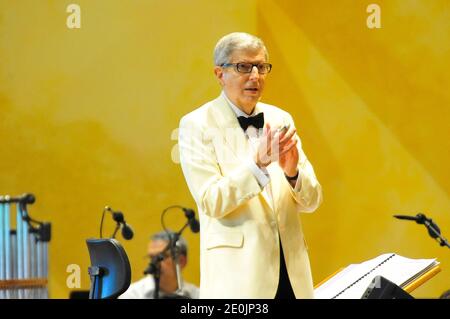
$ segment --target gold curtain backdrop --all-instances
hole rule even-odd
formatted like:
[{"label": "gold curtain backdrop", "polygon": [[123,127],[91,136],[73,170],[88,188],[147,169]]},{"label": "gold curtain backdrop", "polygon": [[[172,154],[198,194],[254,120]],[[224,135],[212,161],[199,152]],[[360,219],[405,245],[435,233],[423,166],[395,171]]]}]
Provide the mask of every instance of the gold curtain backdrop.
[{"label": "gold curtain backdrop", "polygon": [[[139,279],[147,265],[146,246],[150,234],[161,230],[160,215],[163,209],[174,204],[195,208],[179,165],[171,159],[176,156],[176,129],[181,116],[220,94],[220,89],[213,75],[212,51],[218,39],[229,32],[242,31],[255,34],[265,41],[274,68],[268,77],[263,101],[279,106],[293,115],[306,153],[313,165],[324,190],[324,202],[315,214],[302,217],[316,284],[339,268],[389,252],[412,258],[439,258],[443,271],[412,293],[414,297],[435,298],[450,287],[450,254],[427,236],[424,226],[394,219],[391,215],[424,213],[438,223],[445,237],[450,237],[449,169],[450,41],[450,3],[446,0],[334,1],[260,0],[241,1],[177,0],[162,1],[78,0],[28,0],[14,1],[0,0],[0,194],[35,193],[37,202],[28,209],[35,219],[52,221],[53,231],[50,247],[49,286],[50,298],[67,298],[71,289],[67,286],[68,266],[76,263],[81,269],[81,289],[89,289],[87,238],[98,236],[102,210],[105,205],[124,212],[126,220],[135,229],[135,237],[130,241],[119,239],[128,253],[132,267],[132,281]],[[199,284],[199,236],[186,230],[184,234],[189,243],[189,262],[184,274],[187,281]],[[375,2],[381,9],[381,29],[368,29],[366,6]],[[67,28],[67,6],[77,3],[81,10],[81,29]],[[181,213],[174,211],[167,215],[167,223],[175,229],[185,221]],[[110,219],[105,221],[104,234],[111,234],[115,225]]]}]

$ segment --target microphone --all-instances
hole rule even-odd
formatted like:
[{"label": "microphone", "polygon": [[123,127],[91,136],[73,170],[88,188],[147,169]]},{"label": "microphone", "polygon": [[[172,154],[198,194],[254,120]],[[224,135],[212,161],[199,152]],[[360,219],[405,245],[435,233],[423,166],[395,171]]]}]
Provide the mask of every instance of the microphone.
[{"label": "microphone", "polygon": [[[426,224],[424,225],[428,227],[429,233],[431,237],[436,238],[440,232],[440,228],[436,225],[438,224],[434,223],[432,219],[428,218],[424,215],[424,214],[420,213],[415,216],[399,215],[394,215],[395,218],[406,220],[411,220],[416,221],[417,224]],[[433,230],[429,229],[430,226],[434,228],[435,232]]]},{"label": "microphone", "polygon": [[124,239],[129,240],[133,238],[134,234],[133,230],[132,230],[131,226],[125,223],[122,226],[122,232],[121,232]]},{"label": "microphone", "polygon": [[188,221],[190,228],[193,233],[198,233],[200,230],[200,226],[199,222],[195,217],[195,211],[191,209],[187,208],[182,208],[183,212],[184,210],[185,215],[188,219]]},{"label": "microphone", "polygon": [[122,229],[121,232],[124,239],[129,240],[133,238],[134,234],[134,233],[130,225],[128,225],[124,219],[123,213],[119,211],[117,212],[113,212],[113,220],[122,225]]},{"label": "microphone", "polygon": [[119,211],[114,211],[109,207],[108,206],[104,208],[112,213],[113,219],[118,225],[121,225],[121,232],[122,236],[125,240],[129,240],[133,238],[134,234],[133,230],[130,225],[126,223],[123,213]]},{"label": "microphone", "polygon": [[24,205],[31,204],[35,203],[35,199],[36,200],[34,195],[30,193],[24,193],[24,194],[20,196],[12,197],[8,195],[4,196],[0,196],[0,203],[18,203]]},{"label": "microphone", "polygon": [[420,213],[415,216],[399,215],[392,215],[396,218],[404,220],[411,220],[416,221],[417,224],[421,224],[425,225],[428,231],[429,236],[435,239],[439,242],[441,246],[446,246],[450,248],[449,244],[445,238],[441,236],[441,231],[439,227],[437,225],[431,218],[427,218],[424,214]]},{"label": "microphone", "polygon": [[415,216],[399,215],[393,215],[395,218],[403,220],[410,220],[417,221],[417,217]]},{"label": "microphone", "polygon": [[35,203],[35,199],[36,200],[34,195],[30,193],[26,193],[21,196],[18,197],[18,201],[23,204],[31,204]]}]

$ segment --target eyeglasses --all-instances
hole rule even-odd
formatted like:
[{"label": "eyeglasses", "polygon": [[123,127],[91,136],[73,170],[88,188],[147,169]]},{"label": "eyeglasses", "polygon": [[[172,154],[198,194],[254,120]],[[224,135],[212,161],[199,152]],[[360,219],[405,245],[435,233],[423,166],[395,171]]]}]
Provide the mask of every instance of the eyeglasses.
[{"label": "eyeglasses", "polygon": [[169,251],[165,251],[164,253],[162,252],[158,254],[149,254],[144,257],[146,257],[152,260],[157,259],[163,260],[164,259],[171,257],[171,255]]},{"label": "eyeglasses", "polygon": [[251,73],[254,67],[256,66],[259,74],[266,74],[270,72],[272,68],[272,64],[268,63],[259,63],[255,64],[251,63],[246,63],[240,62],[242,63],[225,63],[220,66],[223,67],[229,67],[234,66],[237,71],[241,73]]}]

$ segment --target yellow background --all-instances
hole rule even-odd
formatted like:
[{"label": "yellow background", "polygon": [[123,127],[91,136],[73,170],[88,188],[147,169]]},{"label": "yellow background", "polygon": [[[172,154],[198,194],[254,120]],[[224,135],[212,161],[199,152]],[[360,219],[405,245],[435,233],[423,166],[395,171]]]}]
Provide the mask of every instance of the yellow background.
[{"label": "yellow background", "polygon": [[[34,193],[38,201],[28,209],[33,218],[52,222],[53,230],[50,248],[50,294],[52,298],[67,298],[70,290],[66,284],[68,264],[77,264],[82,268],[81,289],[89,289],[87,270],[90,261],[84,239],[98,236],[102,210],[105,204],[123,212],[136,233],[132,241],[125,241],[118,235],[129,256],[135,281],[139,279],[148,261],[144,258],[148,236],[161,229],[160,214],[168,205],[177,204],[195,208],[179,166],[171,160],[176,154],[176,130],[180,117],[218,95],[220,91],[212,73],[212,50],[218,38],[232,31],[246,31],[260,36],[267,45],[274,68],[268,79],[263,101],[280,106],[293,115],[306,152],[323,187],[324,203],[317,213],[303,217],[315,284],[341,267],[373,258],[382,253],[393,252],[412,258],[439,258],[443,271],[413,293],[415,297],[437,297],[450,287],[450,252],[429,238],[424,227],[392,218],[395,213],[415,214],[421,211],[435,219],[445,236],[450,237],[449,169],[450,41],[450,8],[447,0],[419,1],[406,0],[376,1],[381,7],[381,29],[368,29],[366,8],[372,1],[239,1],[181,0],[159,1],[88,1],[0,0],[0,194]],[[184,234],[190,245],[190,262],[184,274],[186,280],[199,284],[199,237],[187,230]],[[81,29],[68,29],[66,8],[72,2],[81,6]],[[173,210],[167,214],[167,224],[175,230],[186,220],[180,211]],[[114,223],[107,216],[103,232],[112,234]]]}]

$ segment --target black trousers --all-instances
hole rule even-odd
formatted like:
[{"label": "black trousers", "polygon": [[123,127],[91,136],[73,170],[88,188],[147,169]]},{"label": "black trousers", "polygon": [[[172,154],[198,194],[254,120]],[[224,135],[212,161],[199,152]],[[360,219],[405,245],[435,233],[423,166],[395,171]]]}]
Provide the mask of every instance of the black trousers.
[{"label": "black trousers", "polygon": [[284,257],[283,249],[282,248],[281,241],[279,241],[280,251],[280,267],[279,282],[277,292],[275,296],[275,299],[296,299],[295,295],[292,288],[288,275]]}]

